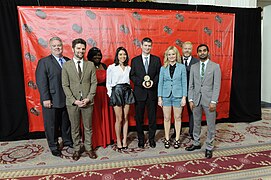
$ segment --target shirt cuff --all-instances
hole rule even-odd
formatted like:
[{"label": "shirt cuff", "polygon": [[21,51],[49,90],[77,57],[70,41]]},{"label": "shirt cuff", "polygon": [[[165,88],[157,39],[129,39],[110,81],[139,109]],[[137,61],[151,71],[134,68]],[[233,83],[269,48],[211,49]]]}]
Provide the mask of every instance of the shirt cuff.
[{"label": "shirt cuff", "polygon": [[191,102],[193,102],[193,99],[189,99],[188,101]]},{"label": "shirt cuff", "polygon": [[211,103],[216,104],[218,103],[214,101],[210,101],[212,102]]}]

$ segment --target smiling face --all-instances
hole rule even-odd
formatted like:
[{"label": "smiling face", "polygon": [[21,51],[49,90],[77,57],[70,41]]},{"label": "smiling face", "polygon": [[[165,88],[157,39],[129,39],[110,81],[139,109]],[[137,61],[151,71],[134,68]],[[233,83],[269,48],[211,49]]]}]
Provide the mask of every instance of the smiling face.
[{"label": "smiling face", "polygon": [[209,53],[206,46],[202,46],[198,48],[198,52],[196,53],[198,53],[198,57],[199,57],[201,61],[203,61],[207,60],[208,56],[209,58]]},{"label": "smiling face", "polygon": [[182,49],[182,53],[184,57],[188,57],[191,56],[192,52],[192,45],[190,44],[183,44]]},{"label": "smiling face", "polygon": [[167,56],[169,62],[172,63],[176,62],[177,60],[177,55],[175,51],[173,50],[169,50]]},{"label": "smiling face", "polygon": [[57,57],[62,57],[63,50],[63,46],[61,41],[57,40],[52,40],[50,43],[50,49],[52,54]]},{"label": "smiling face", "polygon": [[150,53],[152,47],[152,43],[150,42],[143,42],[143,44],[141,46],[142,50],[142,54],[145,56],[148,56]]},{"label": "smiling face", "polygon": [[83,58],[86,51],[86,48],[84,44],[78,43],[78,45],[77,43],[73,49],[72,47],[73,54],[74,52],[74,57],[75,59],[80,60]]},{"label": "smiling face", "polygon": [[123,64],[127,58],[127,55],[124,50],[120,50],[118,53],[118,59],[120,64]]},{"label": "smiling face", "polygon": [[92,61],[93,59],[94,64],[99,64],[101,62],[102,56],[100,52],[97,53],[97,54],[93,56]]}]

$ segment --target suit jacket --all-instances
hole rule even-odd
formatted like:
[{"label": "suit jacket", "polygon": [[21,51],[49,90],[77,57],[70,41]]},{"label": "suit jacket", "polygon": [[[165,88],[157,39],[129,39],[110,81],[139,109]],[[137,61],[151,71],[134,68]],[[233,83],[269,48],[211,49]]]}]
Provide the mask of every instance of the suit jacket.
[{"label": "suit jacket", "polygon": [[169,69],[170,65],[169,65],[166,67],[162,66],[160,71],[158,87],[158,97],[169,97],[172,91],[172,95],[175,97],[180,97],[187,96],[187,83],[186,70],[185,65],[184,65],[180,63],[176,63],[176,67],[172,78],[171,79]]},{"label": "suit jacket", "polygon": [[144,80],[144,76],[147,74],[145,70],[143,62],[142,55],[140,55],[133,58],[131,64],[130,78],[134,84],[134,91],[135,97],[137,101],[145,101],[149,95],[150,100],[157,100],[157,89],[159,78],[159,74],[161,65],[160,58],[156,56],[150,54],[150,58],[148,70],[148,74],[153,82],[154,83],[152,87],[148,89],[143,87],[142,84]]},{"label": "suit jacket", "polygon": [[197,63],[191,66],[190,74],[189,89],[188,98],[189,100],[193,100],[197,107],[200,101],[202,105],[207,106],[212,102],[210,101],[218,102],[219,95],[220,91],[221,79],[221,72],[219,64],[216,64],[210,60],[207,64],[203,79],[204,80],[201,80],[200,71],[200,62]]},{"label": "suit jacket", "polygon": [[83,70],[82,75],[80,80],[75,64],[73,60],[72,60],[65,63],[64,63],[62,71],[62,84],[64,91],[66,95],[66,105],[74,105],[72,104],[76,101],[74,100],[80,100],[82,95],[82,99],[87,98],[90,100],[90,105],[94,104],[93,103],[93,101],[96,91],[97,83],[96,74],[96,70],[94,65],[93,62],[88,61],[84,60],[83,63]]},{"label": "suit jacket", "polygon": [[192,57],[190,62],[188,66],[186,66],[187,78],[187,87],[189,87],[189,83],[190,71],[192,65],[200,61],[199,60],[199,59]]},{"label": "suit jacket", "polygon": [[[43,106],[43,101],[47,100],[51,100],[54,108],[61,108],[65,106],[65,95],[62,87],[61,76],[62,78],[61,73],[62,69],[53,55],[50,55],[40,60],[39,61],[37,66],[35,76],[36,74],[36,82],[39,90],[41,103]],[[63,58],[67,61],[69,61],[69,58],[65,57]]]}]

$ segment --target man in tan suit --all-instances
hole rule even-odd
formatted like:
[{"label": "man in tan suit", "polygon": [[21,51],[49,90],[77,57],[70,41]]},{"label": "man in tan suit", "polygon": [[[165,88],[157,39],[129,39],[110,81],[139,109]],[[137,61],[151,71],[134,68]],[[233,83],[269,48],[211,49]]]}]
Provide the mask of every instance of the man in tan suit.
[{"label": "man in tan suit", "polygon": [[72,49],[74,56],[72,60],[67,62],[63,65],[62,74],[62,84],[64,92],[66,96],[66,104],[68,112],[71,125],[72,138],[74,143],[73,148],[74,148],[73,159],[77,160],[81,157],[80,144],[80,140],[81,138],[79,133],[80,129],[80,117],[82,117],[83,124],[84,128],[84,135],[85,139],[84,144],[86,151],[90,158],[94,159],[98,158],[96,154],[93,150],[91,141],[92,137],[92,121],[93,101],[96,91],[97,82],[96,75],[95,65],[91,62],[83,59],[86,51],[86,41],[80,38],[72,41]]}]

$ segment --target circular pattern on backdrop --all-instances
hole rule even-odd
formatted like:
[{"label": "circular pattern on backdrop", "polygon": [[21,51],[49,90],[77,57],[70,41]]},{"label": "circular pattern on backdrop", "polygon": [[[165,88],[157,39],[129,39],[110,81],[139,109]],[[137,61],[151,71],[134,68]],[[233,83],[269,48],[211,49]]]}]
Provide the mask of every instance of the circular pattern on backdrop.
[{"label": "circular pattern on backdrop", "polygon": [[5,151],[1,152],[0,157],[0,163],[3,164],[15,164],[20,162],[24,162],[30,159],[32,159],[36,157],[41,154],[44,150],[44,149],[41,145],[35,144],[27,144],[25,145],[17,146],[13,148],[11,148]]},{"label": "circular pattern on backdrop", "polygon": [[244,141],[245,137],[245,136],[237,132],[224,129],[220,129],[216,130],[216,132],[215,139],[220,142],[226,142],[233,143],[240,142]]},{"label": "circular pattern on backdrop", "polygon": [[246,132],[247,130],[248,132],[257,136],[266,137],[271,137],[271,127],[261,126],[250,126],[246,128]]}]

